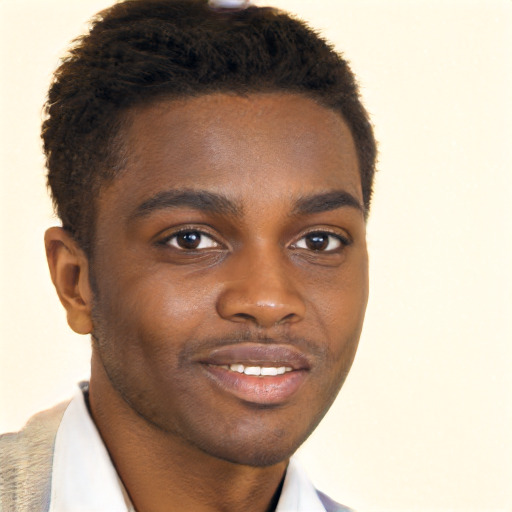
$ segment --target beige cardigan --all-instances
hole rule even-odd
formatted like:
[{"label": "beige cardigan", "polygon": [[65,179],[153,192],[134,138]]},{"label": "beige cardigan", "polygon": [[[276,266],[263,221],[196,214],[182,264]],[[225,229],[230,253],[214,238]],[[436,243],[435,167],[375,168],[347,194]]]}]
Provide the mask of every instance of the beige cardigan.
[{"label": "beige cardigan", "polygon": [[0,436],[0,512],[47,512],[50,504],[51,480],[54,446],[56,434],[65,410],[69,401],[34,415],[20,432],[7,434]]}]

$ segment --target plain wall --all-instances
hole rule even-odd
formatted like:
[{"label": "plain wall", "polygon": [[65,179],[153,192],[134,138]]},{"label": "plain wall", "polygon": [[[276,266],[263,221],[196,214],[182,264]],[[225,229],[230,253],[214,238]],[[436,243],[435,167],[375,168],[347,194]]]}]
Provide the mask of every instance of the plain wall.
[{"label": "plain wall", "polygon": [[[351,61],[380,142],[380,162],[368,231],[371,266],[371,296],[359,352],[350,375],[334,407],[300,453],[310,475],[321,489],[360,511],[512,511],[512,93],[512,2],[508,0],[322,0],[277,0],[271,3],[296,13],[317,28]],[[88,376],[89,340],[71,332],[48,276],[42,241],[45,228],[57,223],[47,196],[39,136],[41,109],[51,75],[70,40],[84,30],[86,19],[112,2],[105,0],[0,0],[0,404],[0,431],[19,429],[31,414],[71,395],[75,382]]]}]

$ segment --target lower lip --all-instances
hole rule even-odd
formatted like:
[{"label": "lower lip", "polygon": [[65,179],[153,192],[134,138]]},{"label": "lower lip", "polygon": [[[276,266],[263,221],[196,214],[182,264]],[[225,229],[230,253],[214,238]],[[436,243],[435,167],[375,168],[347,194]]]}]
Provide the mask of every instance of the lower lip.
[{"label": "lower lip", "polygon": [[296,370],[275,376],[255,376],[247,375],[226,369],[219,366],[205,364],[203,367],[215,383],[219,385],[222,389],[242,400],[250,403],[262,405],[278,405],[284,403],[296,393],[306,378],[307,370]]}]

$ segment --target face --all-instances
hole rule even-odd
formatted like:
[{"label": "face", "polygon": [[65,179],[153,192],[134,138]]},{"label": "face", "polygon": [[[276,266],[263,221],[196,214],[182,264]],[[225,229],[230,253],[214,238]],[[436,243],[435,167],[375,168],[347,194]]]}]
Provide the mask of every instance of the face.
[{"label": "face", "polygon": [[243,97],[218,94],[154,105],[132,111],[126,138],[128,153],[126,168],[99,196],[94,256],[91,265],[95,295],[93,319],[94,350],[105,370],[111,386],[142,419],[180,442],[224,460],[255,466],[274,464],[289,457],[317,425],[337,395],[354,358],[367,302],[367,254],[358,161],[351,133],[340,116],[299,95],[271,94]]}]

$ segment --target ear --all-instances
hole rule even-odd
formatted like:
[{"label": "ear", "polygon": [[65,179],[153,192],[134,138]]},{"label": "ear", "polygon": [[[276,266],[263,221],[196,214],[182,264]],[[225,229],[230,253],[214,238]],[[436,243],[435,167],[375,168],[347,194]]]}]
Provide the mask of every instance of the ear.
[{"label": "ear", "polygon": [[67,320],[70,327],[79,334],[89,334],[92,330],[92,319],[91,315],[92,305],[92,293],[89,281],[89,263],[85,254],[70,234],[61,227],[52,227],[45,232],[45,244],[47,259],[52,280],[60,300],[67,312]]}]

